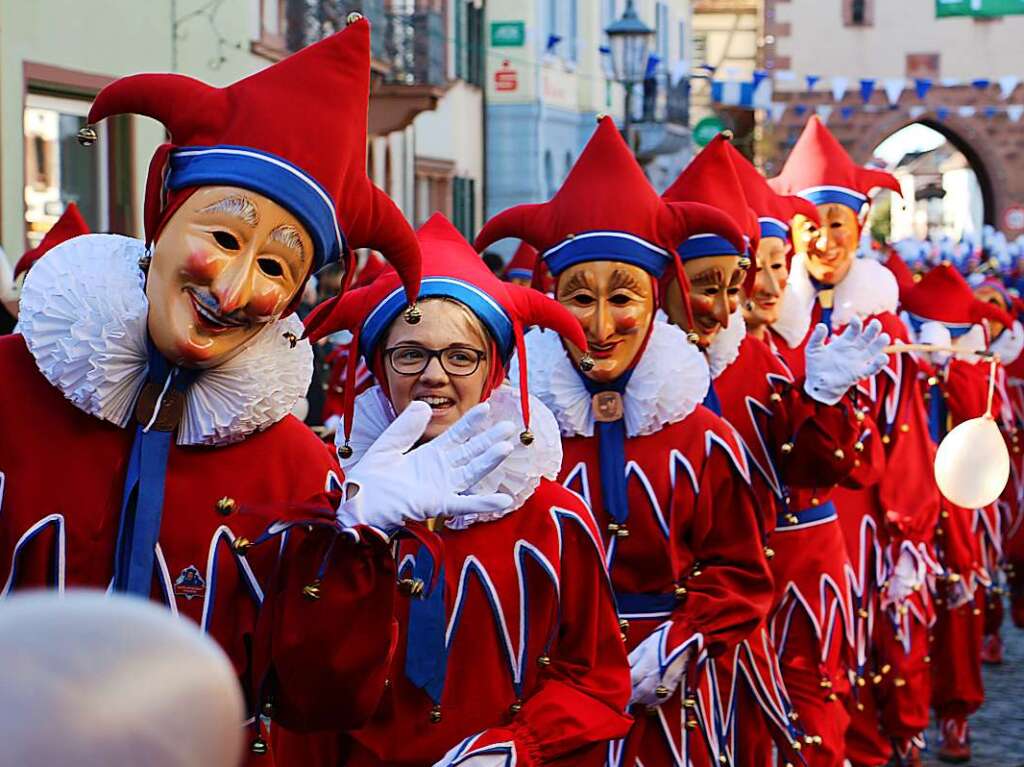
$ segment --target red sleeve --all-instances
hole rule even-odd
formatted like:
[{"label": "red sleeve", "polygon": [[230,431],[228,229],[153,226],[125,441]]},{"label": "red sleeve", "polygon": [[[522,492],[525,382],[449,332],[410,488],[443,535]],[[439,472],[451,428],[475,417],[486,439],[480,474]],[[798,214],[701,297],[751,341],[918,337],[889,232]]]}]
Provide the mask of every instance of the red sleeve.
[{"label": "red sleeve", "polygon": [[773,582],[759,533],[758,514],[740,451],[724,428],[712,424],[706,437],[707,454],[698,479],[698,491],[693,510],[680,507],[693,501],[688,492],[679,492],[680,483],[673,498],[671,533],[677,552],[676,582],[680,588],[680,603],[673,613],[668,645],[675,648],[697,637],[710,655],[715,656],[743,640],[767,614],[773,598]]},{"label": "red sleeve", "polygon": [[[339,531],[331,526],[292,526],[284,540],[276,569],[268,584],[257,624],[254,657],[254,679],[259,682],[258,699],[272,707],[274,720],[296,732],[356,728],[372,714],[383,692],[398,629],[393,616],[396,574],[387,538],[371,528]],[[265,545],[279,545],[276,538]]]},{"label": "red sleeve", "polygon": [[[626,711],[631,691],[629,667],[608,579],[597,539],[581,524],[568,519],[562,525],[563,545],[560,578],[560,633],[539,688],[526,699],[521,710],[507,726],[486,730],[470,748],[474,751],[493,743],[511,740],[516,746],[517,766],[602,764],[607,741],[624,736],[632,722]],[[580,515],[589,516],[589,512],[580,506]]]},{"label": "red sleeve", "polygon": [[[989,381],[990,365],[986,360],[975,364],[959,359],[954,359],[949,362],[943,376],[944,380],[943,389],[946,395],[946,403],[954,425],[984,415],[986,411]],[[993,395],[992,414],[999,414],[1002,405],[997,386]]]}]

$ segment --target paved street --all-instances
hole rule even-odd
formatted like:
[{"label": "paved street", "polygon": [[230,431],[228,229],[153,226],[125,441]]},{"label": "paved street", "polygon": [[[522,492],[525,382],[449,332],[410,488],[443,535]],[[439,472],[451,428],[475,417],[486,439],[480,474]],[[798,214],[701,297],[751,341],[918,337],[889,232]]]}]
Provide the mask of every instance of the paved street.
[{"label": "paved street", "polygon": [[[971,718],[973,758],[970,764],[979,767],[1019,767],[1024,764],[1024,631],[1014,627],[1007,621],[1002,631],[1006,644],[1005,663],[999,667],[984,667],[986,702],[977,714]],[[928,734],[929,745],[933,750],[938,748],[938,733],[933,727]],[[931,752],[924,762],[931,767],[943,764]]]}]

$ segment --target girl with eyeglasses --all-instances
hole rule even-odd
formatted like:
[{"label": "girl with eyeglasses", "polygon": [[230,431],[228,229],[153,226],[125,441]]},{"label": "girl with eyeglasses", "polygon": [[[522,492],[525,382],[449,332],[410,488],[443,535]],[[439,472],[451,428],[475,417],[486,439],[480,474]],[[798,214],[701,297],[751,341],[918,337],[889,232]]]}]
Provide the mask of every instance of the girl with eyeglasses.
[{"label": "girl with eyeglasses", "polygon": [[[580,324],[558,304],[535,290],[499,281],[446,218],[437,213],[418,231],[425,273],[416,307],[408,310],[393,272],[341,298],[306,321],[311,338],[347,328],[380,383],[357,397],[349,392],[338,451],[344,467],[358,466],[387,427],[417,409],[427,421],[421,441],[438,443],[469,422],[481,431],[494,423],[513,421],[512,452],[487,478],[464,493],[511,497],[511,506],[489,513],[443,514],[432,524],[409,523],[393,531],[400,595],[396,612],[398,639],[384,696],[374,716],[359,730],[310,738],[277,731],[275,749],[292,763],[355,767],[382,765],[486,767],[490,765],[601,765],[609,742],[628,731],[629,672],[596,523],[582,499],[555,482],[563,457],[556,420],[542,403],[525,392],[526,372],[509,384],[505,369],[527,326],[547,327],[585,348]],[[359,628],[338,624],[339,633]],[[364,521],[374,525],[372,508]]]}]

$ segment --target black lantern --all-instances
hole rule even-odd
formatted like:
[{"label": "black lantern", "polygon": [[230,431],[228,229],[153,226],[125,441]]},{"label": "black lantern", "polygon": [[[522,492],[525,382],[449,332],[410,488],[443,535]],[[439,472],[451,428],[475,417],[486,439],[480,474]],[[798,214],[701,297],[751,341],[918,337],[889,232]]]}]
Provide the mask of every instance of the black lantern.
[{"label": "black lantern", "polygon": [[609,38],[612,66],[615,80],[628,86],[643,81],[646,69],[649,51],[650,40],[655,31],[644,24],[637,15],[632,0],[628,0],[622,17],[607,27],[605,31]]}]

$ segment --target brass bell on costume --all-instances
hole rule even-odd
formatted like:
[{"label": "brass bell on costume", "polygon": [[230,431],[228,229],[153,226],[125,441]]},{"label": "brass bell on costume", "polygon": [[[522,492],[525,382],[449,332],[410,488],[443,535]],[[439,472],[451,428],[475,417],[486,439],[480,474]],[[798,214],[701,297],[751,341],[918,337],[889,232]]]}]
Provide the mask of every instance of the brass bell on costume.
[{"label": "brass bell on costume", "polygon": [[521,443],[525,446],[529,446],[535,441],[535,437],[531,430],[526,430],[522,431],[519,437]]},{"label": "brass bell on costume", "polygon": [[430,721],[435,724],[441,722],[442,718],[441,708],[440,705],[435,705],[430,712]]},{"label": "brass bell on costume", "polygon": [[670,689],[663,685],[658,685],[655,690],[655,695],[659,698],[667,698],[670,694]]},{"label": "brass bell on costume", "polygon": [[233,541],[232,545],[235,552],[241,556],[244,556],[252,545],[252,542],[248,539],[244,537],[238,537]]},{"label": "brass bell on costume", "polygon": [[225,496],[218,500],[215,505],[216,511],[222,515],[227,516],[233,513],[237,508],[237,502],[232,498]]},{"label": "brass bell on costume", "polygon": [[311,601],[318,601],[321,597],[320,580],[318,579],[303,587],[302,592],[304,597]]},{"label": "brass bell on costume", "polygon": [[421,321],[422,317],[421,311],[416,304],[411,304],[406,310],[404,314],[404,319],[407,324],[413,325],[417,324]]},{"label": "brass bell on costume", "polygon": [[78,130],[76,138],[79,144],[84,147],[92,146],[98,139],[98,133],[92,125],[86,125]]},{"label": "brass bell on costume", "polygon": [[588,354],[584,354],[579,361],[579,365],[580,369],[584,372],[588,372],[594,368],[595,362],[593,358]]},{"label": "brass bell on costume", "polygon": [[346,459],[351,458],[353,454],[353,449],[349,443],[345,442],[343,445],[338,448],[338,453],[341,459]]}]

